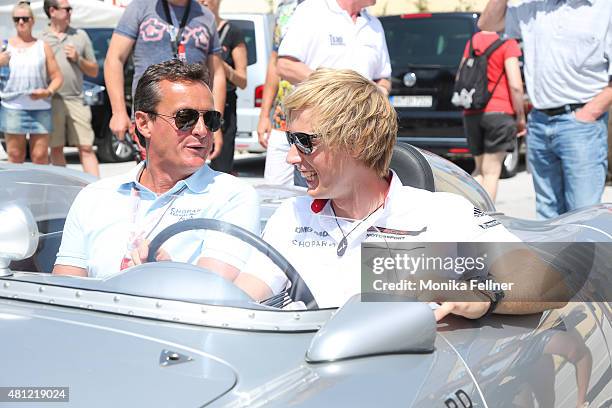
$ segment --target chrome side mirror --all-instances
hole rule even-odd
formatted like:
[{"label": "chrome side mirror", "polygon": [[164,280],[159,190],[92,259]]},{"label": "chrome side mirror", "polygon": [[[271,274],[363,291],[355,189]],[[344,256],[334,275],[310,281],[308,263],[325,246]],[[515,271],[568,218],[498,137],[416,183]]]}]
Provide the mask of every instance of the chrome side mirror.
[{"label": "chrome side mirror", "polygon": [[0,204],[0,276],[7,276],[12,274],[8,268],[11,261],[25,259],[33,255],[37,248],[39,233],[36,222],[29,208],[18,204],[14,202]]}]

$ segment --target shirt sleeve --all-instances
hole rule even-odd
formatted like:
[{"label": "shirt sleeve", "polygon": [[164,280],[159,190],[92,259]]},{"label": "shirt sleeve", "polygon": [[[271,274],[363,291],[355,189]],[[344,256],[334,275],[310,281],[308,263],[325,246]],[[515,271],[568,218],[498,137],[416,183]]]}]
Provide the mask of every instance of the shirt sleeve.
[{"label": "shirt sleeve", "polygon": [[209,27],[207,27],[211,35],[211,43],[208,51],[208,55],[219,54],[223,51],[222,50],[218,35],[216,23],[213,21]]},{"label": "shirt sleeve", "polygon": [[[260,221],[259,199],[255,190],[251,186],[247,186],[232,197],[228,199],[224,206],[223,211],[216,219],[227,222],[242,228],[258,236],[260,231],[259,225]],[[214,258],[225,262],[234,266],[239,269],[243,269],[252,249],[251,245],[247,244],[243,241],[224,233],[213,233],[204,239],[204,244],[201,256]]]},{"label": "shirt sleeve", "polygon": [[144,8],[142,2],[138,1],[132,1],[126,8],[113,33],[121,34],[134,40],[138,39],[140,25],[142,17],[141,12]]},{"label": "shirt sleeve", "polygon": [[389,53],[385,35],[381,24],[379,22],[380,28],[380,34],[382,37],[382,48],[380,51],[380,55],[378,72],[375,74],[373,80],[376,80],[390,77],[392,72]]},{"label": "shirt sleeve", "polygon": [[82,57],[89,61],[96,61],[95,52],[94,52],[92,43],[90,38],[85,31],[81,31],[85,41],[85,46],[84,48]]},{"label": "shirt sleeve", "polygon": [[521,34],[520,29],[518,15],[518,7],[508,6],[506,13],[505,20],[505,36],[508,38],[521,38]]},{"label": "shirt sleeve", "polygon": [[506,41],[504,53],[504,60],[515,57],[517,58],[521,56],[522,54],[521,50],[518,43],[515,39],[511,39]]},{"label": "shirt sleeve", "polygon": [[86,203],[85,197],[87,190],[85,189],[78,194],[68,213],[64,226],[62,235],[62,239],[55,263],[57,265],[73,266],[78,268],[87,269],[87,264],[88,260],[87,253],[85,236],[81,222],[82,208],[87,215],[89,208]]},{"label": "shirt sleeve", "polygon": [[308,65],[307,58],[310,48],[315,36],[311,26],[312,22],[307,13],[307,8],[308,4],[304,3],[296,8],[287,26],[287,30],[281,41],[278,51],[279,57],[287,56],[292,57]]},{"label": "shirt sleeve", "polygon": [[[273,294],[278,294],[285,288],[288,282],[287,276],[277,267],[273,265],[270,259],[259,251],[252,251],[252,254],[245,268],[242,272],[252,275],[264,282],[270,289]],[[262,235],[263,240],[279,251],[285,256],[282,243],[286,238],[288,211],[292,209],[291,199],[280,206],[269,219]]]}]

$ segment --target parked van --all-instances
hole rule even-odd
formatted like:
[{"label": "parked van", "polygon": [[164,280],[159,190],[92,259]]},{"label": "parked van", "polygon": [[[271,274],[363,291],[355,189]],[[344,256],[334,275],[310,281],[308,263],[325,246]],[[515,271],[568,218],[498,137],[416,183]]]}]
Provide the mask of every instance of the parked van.
[{"label": "parked van", "polygon": [[248,53],[247,84],[246,89],[237,89],[237,131],[235,143],[235,149],[253,152],[264,152],[265,150],[258,142],[257,128],[261,105],[268,61],[272,48],[272,39],[274,23],[274,18],[272,14],[225,13],[221,16],[235,26],[241,29],[244,35]]}]

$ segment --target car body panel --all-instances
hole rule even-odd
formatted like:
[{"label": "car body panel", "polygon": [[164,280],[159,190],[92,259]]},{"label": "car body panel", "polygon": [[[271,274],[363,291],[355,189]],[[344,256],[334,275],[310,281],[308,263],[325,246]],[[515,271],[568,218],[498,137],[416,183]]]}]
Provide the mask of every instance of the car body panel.
[{"label": "car body panel", "polygon": [[[132,406],[315,407],[323,406],[498,407],[531,407],[535,406],[576,407],[578,383],[585,385],[591,406],[607,406],[611,398],[612,309],[609,302],[592,302],[588,291],[610,287],[610,251],[603,245],[592,260],[603,274],[563,308],[529,316],[493,316],[473,321],[451,316],[435,326],[434,347],[401,349],[386,337],[409,330],[419,345],[434,328],[433,316],[424,305],[388,302],[370,308],[352,298],[339,310],[279,310],[251,302],[235,291],[236,302],[213,302],[203,293],[229,293],[230,282],[216,281],[203,270],[198,278],[193,276],[196,267],[175,262],[146,264],[116,275],[121,280],[84,278],[22,273],[0,277],[0,326],[7,351],[1,376],[3,384],[70,386],[70,402],[75,406]],[[11,195],[4,199],[33,209],[39,225],[46,216],[65,217],[73,194],[88,184],[87,176],[79,177],[69,170],[32,165],[21,167],[1,164],[0,183]],[[527,221],[496,214],[492,203],[483,202],[491,213],[520,238],[531,241],[610,242],[612,203],[575,211],[552,221]],[[483,191],[465,172],[440,157],[424,154],[432,168],[436,189],[450,188],[477,204]],[[260,199],[268,214],[283,201],[305,191],[259,186]],[[174,296],[163,295],[160,290],[137,283],[154,275]],[[575,373],[588,356],[593,360],[588,379]],[[314,353],[323,336],[339,341],[337,349],[327,340],[324,352]],[[203,295],[184,298],[181,287],[190,284]],[[406,326],[388,329],[388,321]],[[377,316],[403,316],[386,321]],[[132,275],[137,278],[129,285],[123,285]],[[47,197],[54,207],[43,208]],[[53,194],[39,194],[53,186]],[[28,271],[36,271],[36,263],[30,263]],[[38,185],[28,182],[33,174]]]}]

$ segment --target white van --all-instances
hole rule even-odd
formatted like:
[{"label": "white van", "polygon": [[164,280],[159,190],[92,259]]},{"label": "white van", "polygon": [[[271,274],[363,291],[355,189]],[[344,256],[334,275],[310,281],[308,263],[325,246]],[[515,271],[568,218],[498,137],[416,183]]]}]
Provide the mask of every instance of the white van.
[{"label": "white van", "polygon": [[246,89],[237,89],[237,133],[235,143],[235,150],[244,150],[252,152],[262,152],[266,150],[258,143],[257,127],[262,99],[268,61],[272,48],[274,17],[270,14],[224,13],[222,17],[241,29],[244,35],[248,53],[247,84]]}]

